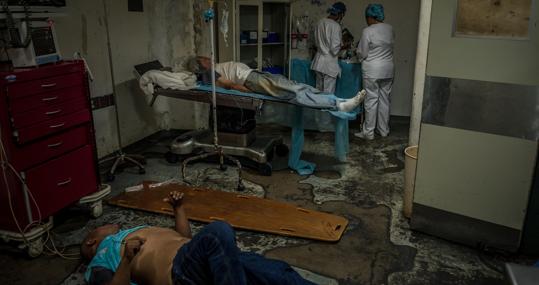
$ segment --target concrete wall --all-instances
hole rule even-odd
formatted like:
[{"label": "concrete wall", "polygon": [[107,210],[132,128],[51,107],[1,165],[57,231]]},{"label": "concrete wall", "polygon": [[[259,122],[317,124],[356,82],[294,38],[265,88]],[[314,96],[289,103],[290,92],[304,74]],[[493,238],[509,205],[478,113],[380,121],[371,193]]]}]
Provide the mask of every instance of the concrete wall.
[{"label": "concrete wall", "polygon": [[[419,14],[419,0],[410,0],[404,1],[394,0],[376,1],[384,5],[386,16],[386,22],[393,25],[396,34],[395,53],[396,73],[394,86],[391,98],[391,114],[396,115],[409,116],[411,109],[411,101],[413,89],[413,82]],[[362,30],[367,26],[364,17],[364,8],[373,1],[361,0],[342,0],[347,6],[348,10],[343,22],[343,26],[349,29],[354,36],[356,41],[360,39]],[[319,19],[327,16],[326,10],[333,1],[321,1],[326,3],[322,5],[312,4],[311,0],[300,0],[292,2],[292,9],[293,17],[298,16],[308,16],[310,20],[314,23]],[[292,57],[309,58],[309,52],[306,50],[293,50]]]},{"label": "concrete wall", "polygon": [[[211,53],[210,32],[210,25],[205,22],[203,15],[204,11],[209,8],[207,1],[203,1],[195,0],[193,4],[193,25],[195,34],[194,39],[194,43],[196,50],[197,55],[201,55],[210,57]],[[232,33],[232,26],[230,26],[230,36]],[[219,32],[216,26],[215,32],[216,34]],[[214,21],[218,22],[217,17]]]},{"label": "concrete wall", "polygon": [[520,40],[453,37],[453,26],[456,8],[456,1],[437,0],[433,1],[427,71],[427,75],[446,77],[528,85],[539,85],[539,28],[536,23],[539,15],[539,5],[535,5],[532,12],[532,19],[529,32],[529,40]]},{"label": "concrete wall", "polygon": [[[146,97],[140,91],[133,72],[133,65],[156,59],[160,60],[165,65],[172,65],[183,57],[194,54],[193,0],[144,0],[144,12],[127,12],[127,1],[106,0],[110,30],[116,93],[120,114],[120,130],[124,145],[132,143],[162,129],[173,128],[195,128],[205,125],[206,121],[202,119],[206,116],[199,105],[191,102],[161,98],[153,108],[148,106]],[[75,51],[79,51],[86,59],[95,76],[95,81],[91,83],[92,97],[107,95],[112,93],[112,85],[109,66],[104,17],[105,13],[102,1],[69,0],[67,4],[67,15],[56,19],[57,32],[61,51],[64,57],[71,57]],[[114,119],[114,106],[94,111],[94,119],[99,156],[101,157],[118,149]]]}]

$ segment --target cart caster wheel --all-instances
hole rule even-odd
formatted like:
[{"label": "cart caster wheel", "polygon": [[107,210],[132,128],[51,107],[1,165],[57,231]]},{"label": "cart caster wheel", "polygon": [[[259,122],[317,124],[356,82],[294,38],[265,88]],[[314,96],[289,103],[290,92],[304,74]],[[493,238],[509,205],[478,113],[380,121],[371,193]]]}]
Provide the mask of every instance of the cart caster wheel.
[{"label": "cart caster wheel", "polygon": [[41,238],[39,238],[35,240],[29,242],[27,250],[27,255],[28,253],[29,257],[33,258],[37,257],[42,254],[43,250],[43,242]]},{"label": "cart caster wheel", "polygon": [[222,171],[226,171],[227,170],[227,166],[223,164],[224,165],[220,165],[219,169]]},{"label": "cart caster wheel", "polygon": [[115,180],[115,175],[109,172],[109,173],[106,174],[106,181],[111,182]]},{"label": "cart caster wheel", "polygon": [[138,173],[142,175],[145,174],[146,174],[146,170],[144,168],[140,168],[138,172]]},{"label": "cart caster wheel", "polygon": [[271,176],[272,174],[272,165],[269,163],[262,163],[264,164],[259,164],[258,169],[259,174],[263,175],[264,176]]},{"label": "cart caster wheel", "polygon": [[289,151],[289,149],[287,145],[283,144],[280,144],[275,147],[276,154],[281,157],[288,155]]},{"label": "cart caster wheel", "polygon": [[175,154],[171,152],[167,152],[165,155],[165,159],[168,163],[175,164],[179,162],[179,155]]},{"label": "cart caster wheel", "polygon": [[245,191],[245,185],[244,187],[243,183],[240,183],[237,188],[238,193],[239,192],[241,192]]},{"label": "cart caster wheel", "polygon": [[95,203],[91,206],[91,215],[93,218],[97,218],[101,216],[103,212],[103,208],[102,201],[99,201]]}]

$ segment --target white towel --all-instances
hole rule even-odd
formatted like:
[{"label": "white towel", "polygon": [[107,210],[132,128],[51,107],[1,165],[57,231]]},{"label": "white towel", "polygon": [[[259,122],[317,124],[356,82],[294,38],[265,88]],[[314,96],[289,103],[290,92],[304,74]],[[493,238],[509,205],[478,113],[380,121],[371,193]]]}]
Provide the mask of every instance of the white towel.
[{"label": "white towel", "polygon": [[142,75],[139,81],[140,87],[146,95],[153,95],[154,91],[154,85],[158,86],[165,89],[184,90],[188,90],[197,87],[196,82],[196,77],[193,73],[184,71],[180,72],[174,72],[154,70],[150,70]]}]

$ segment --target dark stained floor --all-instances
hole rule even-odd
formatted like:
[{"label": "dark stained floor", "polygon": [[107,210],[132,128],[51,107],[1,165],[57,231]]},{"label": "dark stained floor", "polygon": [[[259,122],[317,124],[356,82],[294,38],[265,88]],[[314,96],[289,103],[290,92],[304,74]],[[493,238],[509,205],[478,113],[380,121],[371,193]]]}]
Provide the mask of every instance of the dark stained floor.
[{"label": "dark stained floor", "polygon": [[[473,249],[411,231],[407,220],[402,215],[403,170],[404,164],[403,151],[407,142],[408,123],[405,119],[395,118],[392,123],[392,132],[389,137],[367,142],[351,137],[348,163],[341,163],[333,159],[333,133],[307,132],[303,158],[315,162],[318,166],[316,173],[308,177],[301,177],[286,168],[286,159],[275,161],[275,173],[270,177],[261,176],[253,171],[246,171],[244,176],[248,194],[294,203],[303,207],[343,215],[351,221],[340,243],[327,243],[242,231],[237,233],[239,246],[243,249],[259,252],[269,257],[285,260],[321,284],[452,284],[489,285],[504,284],[501,260],[510,259],[522,262],[528,261],[520,257],[483,254]],[[0,255],[0,284],[80,284],[79,261],[46,256],[30,260],[9,246],[3,246]],[[143,224],[172,227],[172,218],[106,206],[104,216],[92,220],[84,209],[69,210],[60,215],[55,229],[57,242],[61,245],[76,245],[68,249],[73,251],[89,229],[109,222],[120,223],[125,227]],[[127,169],[118,175],[112,185],[113,192],[117,194],[127,187],[137,184],[143,180],[165,181],[174,178],[179,179],[179,167],[165,162],[162,158],[167,135],[160,134],[132,147],[147,156],[148,168],[146,175],[139,175],[135,169]],[[199,163],[189,167],[189,179],[199,184],[227,191],[235,191],[235,172],[232,166],[224,172],[216,169],[215,165]],[[259,132],[289,136],[289,129],[271,126],[261,126]],[[202,225],[193,224],[195,233]]]}]

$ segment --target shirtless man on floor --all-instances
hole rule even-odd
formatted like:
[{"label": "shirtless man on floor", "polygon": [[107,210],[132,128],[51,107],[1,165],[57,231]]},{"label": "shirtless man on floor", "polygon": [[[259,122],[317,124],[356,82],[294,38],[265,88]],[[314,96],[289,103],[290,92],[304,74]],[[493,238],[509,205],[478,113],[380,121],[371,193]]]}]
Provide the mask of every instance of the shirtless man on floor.
[{"label": "shirtless man on floor", "polygon": [[81,246],[81,254],[86,261],[90,261],[85,276],[88,285],[101,284],[154,284],[158,285],[171,284],[191,285],[208,284],[238,285],[249,284],[282,284],[315,285],[304,279],[287,264],[280,261],[267,259],[255,253],[241,252],[237,247],[233,229],[226,222],[215,222],[204,227],[199,233],[192,237],[191,230],[182,205],[183,193],[172,191],[166,200],[174,207],[175,219],[175,230],[165,228],[142,226],[120,231],[118,225],[106,225],[98,228],[88,234]]}]

